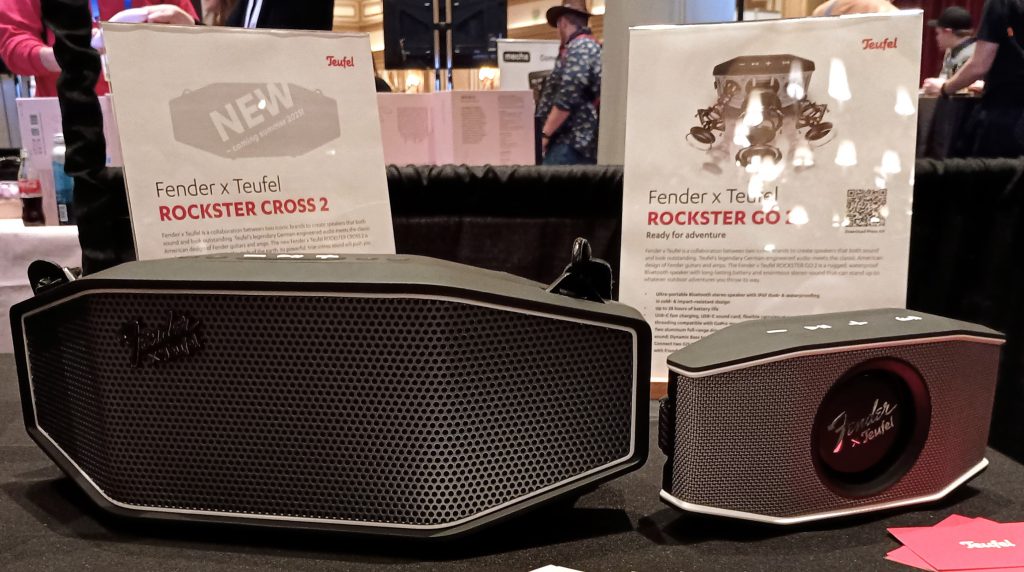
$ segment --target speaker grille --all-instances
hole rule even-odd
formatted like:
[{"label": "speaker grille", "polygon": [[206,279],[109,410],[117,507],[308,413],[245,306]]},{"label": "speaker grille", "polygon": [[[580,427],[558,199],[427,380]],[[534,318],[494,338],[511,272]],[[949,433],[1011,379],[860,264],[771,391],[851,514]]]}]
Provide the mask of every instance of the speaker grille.
[{"label": "speaker grille", "polygon": [[[796,516],[857,508],[936,493],[981,461],[986,446],[1000,346],[965,342],[943,342],[834,353],[785,360],[693,379],[671,373],[677,385],[675,444],[672,493],[678,499],[694,504],[776,517]],[[832,384],[852,367],[869,359],[894,356],[915,366],[928,386],[932,405],[931,430],[915,465],[891,488],[873,497],[849,498],[835,493],[820,480],[813,465],[811,428],[819,405]]]},{"label": "speaker grille", "polygon": [[[111,500],[132,506],[422,526],[449,525],[630,456],[634,408],[634,338],[630,331],[445,300],[395,297],[139,293],[95,293],[76,298],[24,319],[37,424]],[[166,328],[172,312],[200,321],[196,330],[201,348],[175,360],[132,367],[129,348],[121,344],[121,328],[137,322],[144,328]]]}]

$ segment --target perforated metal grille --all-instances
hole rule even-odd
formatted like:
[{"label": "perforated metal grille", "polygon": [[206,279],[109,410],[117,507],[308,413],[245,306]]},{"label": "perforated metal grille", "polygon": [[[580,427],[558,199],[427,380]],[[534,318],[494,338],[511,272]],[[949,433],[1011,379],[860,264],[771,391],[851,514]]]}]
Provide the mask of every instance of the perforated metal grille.
[{"label": "perforated metal grille", "polygon": [[[89,294],[27,318],[26,333],[38,424],[110,498],[128,505],[409,525],[441,525],[456,522],[630,456],[632,439],[634,355],[632,332],[443,300],[395,298],[152,294]],[[144,328],[166,329],[171,310],[199,320],[200,351],[173,361],[130,368],[130,349],[120,343],[121,327],[139,319]]]},{"label": "perforated metal grille", "polygon": [[[700,505],[779,517],[821,513],[922,496],[940,491],[982,460],[987,441],[998,360],[999,346],[965,342],[944,342],[827,354],[776,362],[691,380],[672,373],[678,391],[672,493],[678,499]],[[815,471],[811,451],[811,429],[817,409],[831,385],[856,364],[877,357],[895,357],[916,366],[928,386],[932,405],[931,430],[915,465],[895,485],[879,495],[857,499],[842,497],[826,487]]]}]

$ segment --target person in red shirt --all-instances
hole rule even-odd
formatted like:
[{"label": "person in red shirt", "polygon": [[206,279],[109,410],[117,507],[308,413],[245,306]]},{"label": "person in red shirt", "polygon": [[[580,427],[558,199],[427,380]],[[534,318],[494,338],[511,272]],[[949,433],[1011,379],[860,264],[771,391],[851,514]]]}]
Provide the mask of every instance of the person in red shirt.
[{"label": "person in red shirt", "polygon": [[[40,0],[3,0],[3,7],[0,11],[0,57],[11,71],[20,75],[32,75],[36,77],[36,97],[57,96],[56,84],[60,69],[53,54],[53,34],[44,28],[41,16]],[[194,24],[198,19],[190,0],[173,0],[165,4],[157,0],[91,0],[94,12],[98,9],[99,19],[105,21],[126,8],[147,7],[147,22],[186,25]],[[101,76],[96,85],[97,95],[109,93],[109,86]]]}]

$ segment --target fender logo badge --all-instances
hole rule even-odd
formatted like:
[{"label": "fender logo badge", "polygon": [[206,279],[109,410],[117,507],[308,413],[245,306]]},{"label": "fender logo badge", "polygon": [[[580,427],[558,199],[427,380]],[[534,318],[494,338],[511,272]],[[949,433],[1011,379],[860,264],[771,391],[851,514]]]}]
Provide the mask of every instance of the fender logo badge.
[{"label": "fender logo badge", "polygon": [[159,327],[147,328],[141,320],[133,320],[123,325],[120,334],[122,344],[131,349],[130,363],[132,368],[169,361],[193,355],[203,347],[199,337],[201,322],[180,312],[170,311],[165,325]]}]

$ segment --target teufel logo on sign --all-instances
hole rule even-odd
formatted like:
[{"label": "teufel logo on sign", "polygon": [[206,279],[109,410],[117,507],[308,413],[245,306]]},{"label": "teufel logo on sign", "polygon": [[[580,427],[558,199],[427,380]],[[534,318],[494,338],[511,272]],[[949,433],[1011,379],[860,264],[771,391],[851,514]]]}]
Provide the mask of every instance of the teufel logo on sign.
[{"label": "teufel logo on sign", "polygon": [[865,38],[861,40],[863,50],[872,50],[885,51],[891,49],[898,49],[898,38],[889,38],[888,37],[879,39]]},{"label": "teufel logo on sign", "polygon": [[273,157],[302,155],[340,137],[338,102],[317,91],[288,83],[216,83],[191,91],[186,91],[169,103],[173,132],[176,141],[225,158]]},{"label": "teufel logo on sign", "polygon": [[354,58],[350,56],[339,57],[327,55],[326,60],[328,67],[332,67],[351,68],[355,67]]}]

